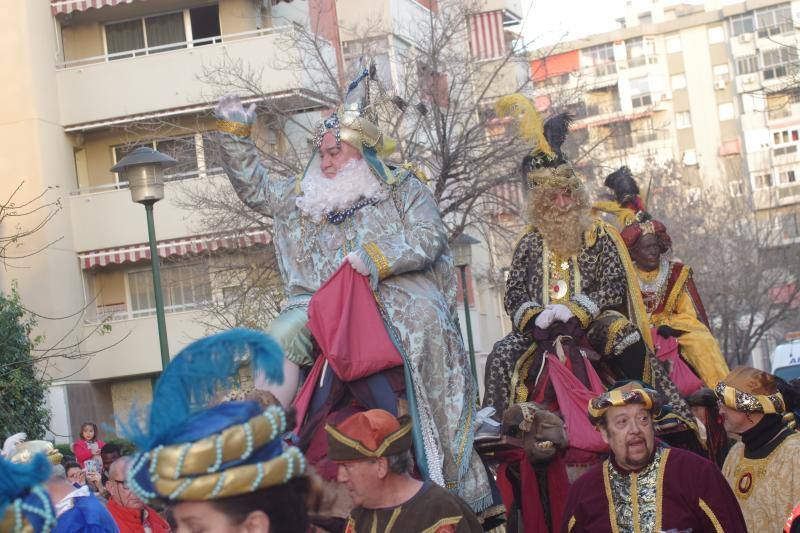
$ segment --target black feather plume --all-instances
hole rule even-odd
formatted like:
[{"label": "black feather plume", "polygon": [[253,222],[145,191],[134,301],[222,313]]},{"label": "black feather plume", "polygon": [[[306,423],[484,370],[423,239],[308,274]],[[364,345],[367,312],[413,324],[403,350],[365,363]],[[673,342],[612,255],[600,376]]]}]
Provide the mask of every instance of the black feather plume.
[{"label": "black feather plume", "polygon": [[551,116],[544,124],[544,135],[548,143],[559,158],[563,160],[564,158],[561,148],[567,137],[568,132],[574,118],[574,116],[566,112]]}]

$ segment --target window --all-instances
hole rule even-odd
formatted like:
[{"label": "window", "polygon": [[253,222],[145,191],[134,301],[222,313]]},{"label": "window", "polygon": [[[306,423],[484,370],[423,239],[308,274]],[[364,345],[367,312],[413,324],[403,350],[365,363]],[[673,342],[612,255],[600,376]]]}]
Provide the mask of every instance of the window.
[{"label": "window", "polygon": [[639,78],[633,78],[630,80],[632,108],[636,108],[652,105],[653,101],[650,91],[649,83],[647,77],[643,77]]},{"label": "window", "polygon": [[612,127],[611,132],[612,148],[618,150],[623,150],[631,148],[633,146],[632,137],[632,130],[630,122],[622,122]]},{"label": "window", "polygon": [[752,33],[755,29],[755,20],[753,12],[748,12],[743,14],[737,15],[730,18],[730,29],[732,36],[736,36],[747,33]]},{"label": "window", "polygon": [[678,74],[671,77],[671,85],[673,91],[682,89],[686,89],[687,85],[685,74]]},{"label": "window", "polygon": [[651,37],[639,37],[626,41],[626,49],[628,64],[629,68],[648,64],[653,64],[657,62],[657,56],[655,56],[655,40]]},{"label": "window", "polygon": [[[207,263],[196,263],[161,267],[161,275],[165,312],[172,312],[195,308],[211,300],[211,288],[208,267]],[[155,303],[153,294],[152,273],[148,270],[128,272],[128,279],[131,298],[131,309],[134,317],[139,316],[147,316],[155,314]]]},{"label": "window", "polygon": [[713,44],[722,43],[725,39],[723,26],[716,26],[714,27],[708,28],[708,38],[709,44]]},{"label": "window", "polygon": [[744,185],[742,181],[733,181],[729,183],[729,188],[731,196],[738,197],[742,196],[744,193]]},{"label": "window", "polygon": [[177,164],[167,169],[168,176],[184,176],[188,174],[195,175],[199,167],[197,153],[198,146],[196,135],[141,142],[123,145],[119,145],[112,147],[114,155],[114,163],[118,162],[129,153],[135,149],[144,146],[155,149],[177,160]]},{"label": "window", "polygon": [[792,48],[783,46],[775,49],[763,51],[761,54],[761,62],[763,75],[765,80],[777,78],[785,76],[789,73],[790,64],[796,59],[796,51]]},{"label": "window", "polygon": [[780,171],[778,175],[779,175],[779,184],[784,185],[798,182],[797,181],[795,169]]},{"label": "window", "polygon": [[220,35],[218,5],[212,5],[181,11],[108,24],[104,26],[107,52],[111,60],[131,57],[138,55],[168,51],[187,47],[190,42],[193,46],[216,42]]},{"label": "window", "polygon": [[772,177],[771,173],[764,173],[762,174],[758,174],[754,175],[754,186],[756,189],[767,188],[772,186]]},{"label": "window", "polygon": [[689,111],[684,111],[682,112],[678,112],[675,114],[676,128],[679,129],[683,129],[690,128],[692,124],[691,121],[691,115]]},{"label": "window", "polygon": [[758,31],[758,36],[763,38],[792,31],[792,17],[790,3],[786,3],[761,9],[755,11],[756,19],[756,27]]},{"label": "window", "polygon": [[758,55],[751,55],[749,56],[741,57],[736,59],[736,71],[737,75],[742,75],[751,73],[755,72],[759,70],[758,61]]},{"label": "window", "polygon": [[603,44],[587,48],[582,51],[583,57],[587,65],[590,65],[591,74],[595,76],[603,76],[615,73],[616,69],[612,42]]},{"label": "window", "polygon": [[800,216],[796,213],[788,213],[780,216],[779,220],[782,236],[784,240],[792,240],[800,236]]},{"label": "window", "polygon": [[800,131],[797,129],[787,129],[773,132],[772,137],[773,151],[773,155],[778,156],[797,153],[797,145],[800,140]]},{"label": "window", "polygon": [[714,65],[712,68],[712,70],[715,80],[721,78],[728,80],[729,70],[729,66],[726,62],[722,64]]},{"label": "window", "polygon": [[668,54],[681,52],[682,48],[680,35],[672,35],[667,37],[665,42],[666,50]]},{"label": "window", "polygon": [[726,102],[728,103],[718,104],[718,115],[719,121],[731,120],[735,118],[734,106],[733,102]]}]

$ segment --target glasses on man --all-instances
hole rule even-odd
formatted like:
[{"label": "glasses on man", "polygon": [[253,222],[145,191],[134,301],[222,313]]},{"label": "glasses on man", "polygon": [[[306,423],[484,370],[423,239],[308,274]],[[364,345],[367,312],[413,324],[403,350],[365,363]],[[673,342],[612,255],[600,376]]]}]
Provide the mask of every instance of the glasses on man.
[{"label": "glasses on man", "polygon": [[122,480],[110,479],[110,481],[119,485],[122,485],[123,488],[127,490],[128,488],[127,484],[127,480]]}]

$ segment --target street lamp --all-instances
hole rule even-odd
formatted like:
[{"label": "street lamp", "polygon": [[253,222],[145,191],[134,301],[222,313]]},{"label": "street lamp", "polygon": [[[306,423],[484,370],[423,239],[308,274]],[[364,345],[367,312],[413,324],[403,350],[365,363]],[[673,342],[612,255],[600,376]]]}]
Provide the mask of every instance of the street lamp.
[{"label": "street lamp", "polygon": [[455,266],[459,268],[460,274],[466,326],[468,346],[471,368],[474,380],[476,384],[478,383],[471,323],[471,317],[468,297],[466,268],[470,265],[472,258],[472,246],[481,242],[463,232],[452,241],[451,247],[453,251]]},{"label": "street lamp", "polygon": [[128,182],[133,202],[143,204],[146,211],[149,244],[151,255],[151,263],[156,311],[162,366],[162,372],[170,361],[160,276],[159,261],[153,214],[153,205],[164,198],[163,168],[177,164],[177,160],[149,147],[138,147],[120,160],[110,171],[119,173],[123,180]]}]

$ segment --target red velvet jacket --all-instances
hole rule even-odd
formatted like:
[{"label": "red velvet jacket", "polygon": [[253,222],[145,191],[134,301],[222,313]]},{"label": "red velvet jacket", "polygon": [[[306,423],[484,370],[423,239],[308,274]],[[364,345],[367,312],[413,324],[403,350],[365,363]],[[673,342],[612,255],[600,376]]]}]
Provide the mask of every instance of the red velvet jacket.
[{"label": "red velvet jacket", "polygon": [[119,528],[120,533],[145,533],[144,524],[149,525],[151,533],[169,533],[171,530],[166,520],[159,515],[155,510],[148,506],[146,506],[142,509],[129,508],[121,506],[113,500],[108,500],[107,509]]}]

